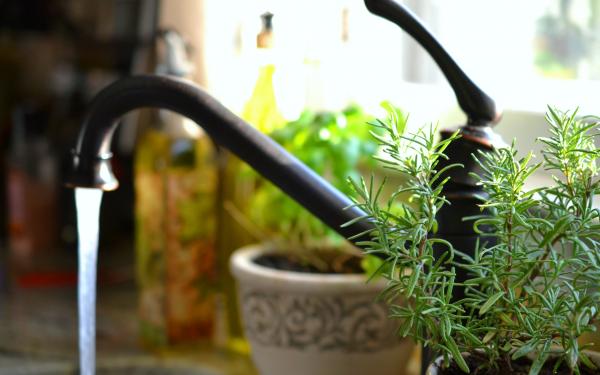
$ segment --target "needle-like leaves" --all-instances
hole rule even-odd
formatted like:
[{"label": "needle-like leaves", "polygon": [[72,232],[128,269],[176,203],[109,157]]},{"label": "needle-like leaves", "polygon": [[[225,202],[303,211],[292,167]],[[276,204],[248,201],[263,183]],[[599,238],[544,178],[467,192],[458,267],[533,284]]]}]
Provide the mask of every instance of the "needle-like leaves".
[{"label": "needle-like leaves", "polygon": [[[549,137],[538,139],[544,145],[543,160],[535,163],[533,153],[519,158],[514,142],[510,147],[473,155],[483,172],[477,178],[484,193],[481,203],[482,215],[464,219],[472,223],[481,237],[474,255],[467,255],[447,242],[433,237],[437,227],[436,214],[447,202],[443,194],[447,170],[458,166],[440,167],[440,161],[448,159],[443,153],[458,134],[439,142],[435,138],[436,128],[432,126],[412,134],[404,134],[405,121],[392,112],[387,121],[378,121],[374,124],[381,132],[376,135],[386,156],[379,158],[386,167],[401,174],[406,182],[392,191],[388,205],[378,203],[382,191],[363,181],[351,183],[358,198],[355,204],[366,212],[365,218],[374,224],[371,241],[364,242],[368,252],[384,255],[389,266],[379,268],[390,282],[383,296],[391,305],[392,316],[403,320],[399,332],[429,346],[442,355],[446,363],[452,359],[464,372],[470,371],[461,353],[485,353],[487,360],[483,367],[500,369],[504,362],[528,356],[532,358],[529,375],[537,375],[552,356],[558,357],[555,366],[566,366],[578,374],[580,365],[594,366],[576,340],[583,333],[592,331],[600,309],[600,292],[596,292],[600,279],[600,210],[592,204],[599,189],[597,162],[600,153],[594,145],[599,118],[577,118],[577,112],[563,112],[548,107]],[[554,184],[528,190],[528,178],[540,168],[552,173]],[[460,282],[455,281],[456,269],[468,272],[468,278]],[[464,299],[453,298],[453,290],[461,285],[465,291]],[[438,258],[433,248],[447,250]],[[401,197],[409,198],[410,204],[401,201]]]}]

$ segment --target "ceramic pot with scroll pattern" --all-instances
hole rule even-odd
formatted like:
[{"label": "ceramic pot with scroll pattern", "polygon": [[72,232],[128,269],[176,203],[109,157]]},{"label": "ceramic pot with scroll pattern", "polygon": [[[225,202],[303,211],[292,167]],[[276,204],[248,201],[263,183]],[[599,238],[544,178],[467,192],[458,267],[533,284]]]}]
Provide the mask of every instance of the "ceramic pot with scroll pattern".
[{"label": "ceramic pot with scroll pattern", "polygon": [[389,307],[384,303],[375,299],[385,286],[385,280],[378,280],[367,283],[366,276],[359,274],[313,274],[279,270],[256,264],[253,260],[269,251],[266,247],[250,246],[236,251],[231,257],[231,270],[237,281],[240,307],[246,336],[251,346],[253,360],[261,375],[403,375],[414,345],[409,340],[396,337],[397,321],[388,318]]}]

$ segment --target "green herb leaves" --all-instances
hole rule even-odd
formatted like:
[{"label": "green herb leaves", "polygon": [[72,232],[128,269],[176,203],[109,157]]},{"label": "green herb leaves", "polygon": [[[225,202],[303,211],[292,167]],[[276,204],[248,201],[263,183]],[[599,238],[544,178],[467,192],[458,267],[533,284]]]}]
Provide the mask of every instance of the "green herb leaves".
[{"label": "green herb leaves", "polygon": [[[379,133],[374,134],[382,147],[385,156],[377,158],[385,167],[401,175],[405,183],[395,188],[386,204],[379,203],[385,182],[375,189],[373,178],[367,183],[364,179],[350,182],[357,196],[356,204],[369,215],[365,219],[374,222],[373,240],[362,244],[368,253],[383,256],[391,267],[383,269],[383,273],[390,283],[383,296],[392,306],[391,315],[404,320],[398,332],[412,337],[450,356],[457,357],[457,363],[466,371],[468,367],[460,355],[460,347],[456,340],[457,336],[462,341],[472,339],[479,342],[476,336],[465,330],[461,323],[464,312],[461,306],[451,302],[452,292],[455,285],[454,270],[447,267],[453,260],[453,250],[450,243],[428,236],[438,226],[434,216],[446,202],[441,192],[446,181],[441,179],[442,171],[437,169],[440,160],[445,159],[444,150],[459,135],[455,134],[441,143],[436,140],[436,127],[432,126],[412,134],[405,135],[406,119],[389,110],[389,118],[385,121],[377,120],[372,124]],[[434,255],[434,245],[449,248],[444,256],[436,259]],[[409,202],[399,198],[407,195]]]},{"label": "green herb leaves", "polygon": [[[538,139],[546,146],[542,162],[532,163],[532,153],[519,159],[514,142],[510,147],[475,156],[484,173],[477,177],[487,196],[481,207],[489,212],[490,216],[482,216],[475,221],[475,226],[488,225],[492,230],[481,235],[493,235],[497,240],[496,245],[479,249],[477,261],[471,262],[479,277],[478,283],[469,283],[466,294],[472,306],[479,306],[479,321],[468,325],[474,329],[480,326],[494,326],[497,333],[487,344],[487,351],[492,360],[510,356],[514,359],[527,355],[533,356],[534,360],[529,373],[536,375],[552,353],[577,373],[581,353],[576,340],[582,333],[594,329],[589,311],[597,311],[600,302],[594,289],[600,273],[598,265],[600,233],[589,230],[598,226],[598,210],[592,206],[592,199],[597,189],[597,160],[600,155],[594,144],[594,130],[599,124],[575,118],[576,112],[568,113],[549,108],[547,118],[551,137]],[[527,191],[527,180],[540,167],[552,173],[554,185]],[[587,314],[583,324],[578,323],[582,314]]]},{"label": "green herb leaves", "polygon": [[491,296],[483,305],[479,310],[479,315],[483,315],[504,295],[504,294],[503,290]]},{"label": "green herb leaves", "polygon": [[[323,112],[305,111],[299,118],[272,132],[270,136],[318,174],[325,177],[337,188],[348,195],[351,191],[346,182],[347,176],[358,176],[358,169],[366,165],[371,167],[375,164],[371,156],[377,152],[377,142],[369,135],[369,128],[365,123],[373,119],[355,104],[339,112]],[[269,241],[277,242],[278,246],[290,250],[304,249],[329,250],[347,245],[344,239],[334,231],[327,227],[300,205],[268,181],[260,180],[256,185],[249,207],[249,219],[262,231]],[[311,261],[319,261],[311,256]]]},{"label": "green herb leaves", "polygon": [[[385,155],[377,159],[386,167],[403,175],[405,183],[393,189],[387,204],[380,204],[383,187],[374,188],[373,179],[368,183],[363,180],[352,184],[358,198],[356,202],[374,225],[371,241],[363,243],[367,252],[384,257],[389,267],[379,267],[390,283],[383,296],[391,305],[391,315],[402,320],[400,334],[411,337],[439,352],[447,360],[451,358],[465,372],[470,371],[460,353],[482,353],[488,359],[488,368],[527,356],[533,358],[529,374],[536,375],[551,357],[559,357],[556,366],[563,365],[578,373],[580,364],[593,365],[576,340],[583,334],[593,330],[600,306],[600,210],[593,205],[594,197],[600,189],[597,164],[600,153],[594,143],[599,124],[596,118],[577,118],[576,111],[569,113],[549,108],[547,118],[551,137],[538,139],[545,145],[543,160],[535,163],[533,153],[519,158],[515,145],[472,156],[481,168],[481,175],[475,176],[486,195],[481,203],[482,215],[469,218],[482,238],[473,256],[467,256],[447,243],[433,237],[436,227],[435,215],[447,202],[443,195],[444,173],[438,166],[446,148],[458,135],[439,142],[435,141],[435,126],[406,136],[404,120],[391,112],[387,121],[376,121],[373,125],[383,133],[376,135]],[[551,173],[554,184],[536,189],[528,189],[528,178],[541,168]],[[468,279],[459,284],[454,280],[457,268],[468,270]],[[457,285],[465,288],[465,298],[453,300],[452,291]],[[448,248],[439,258],[434,256],[434,245]],[[399,198],[408,196],[408,201]]]}]

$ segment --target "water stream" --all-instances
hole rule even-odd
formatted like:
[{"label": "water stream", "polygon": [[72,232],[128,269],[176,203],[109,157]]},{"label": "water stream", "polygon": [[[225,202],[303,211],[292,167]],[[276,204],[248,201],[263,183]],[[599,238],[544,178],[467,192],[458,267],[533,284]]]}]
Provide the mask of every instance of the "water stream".
[{"label": "water stream", "polygon": [[99,189],[75,188],[75,197],[77,216],[78,238],[78,303],[79,335],[80,375],[95,375],[95,341],[96,327],[95,323],[96,313],[96,283],[99,225],[100,209],[103,191]]}]

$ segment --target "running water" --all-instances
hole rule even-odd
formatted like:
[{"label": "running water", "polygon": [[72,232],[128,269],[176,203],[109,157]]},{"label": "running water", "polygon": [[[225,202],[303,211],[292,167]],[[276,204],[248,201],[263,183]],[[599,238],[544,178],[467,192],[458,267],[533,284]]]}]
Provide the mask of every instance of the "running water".
[{"label": "running water", "polygon": [[78,301],[79,335],[80,375],[95,375],[95,339],[96,327],[95,323],[96,313],[96,281],[99,227],[100,208],[103,191],[99,189],[75,188],[75,198],[77,215],[79,266],[78,267]]}]

